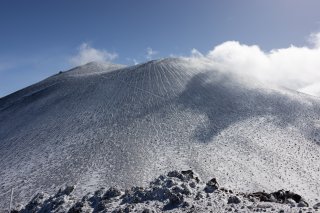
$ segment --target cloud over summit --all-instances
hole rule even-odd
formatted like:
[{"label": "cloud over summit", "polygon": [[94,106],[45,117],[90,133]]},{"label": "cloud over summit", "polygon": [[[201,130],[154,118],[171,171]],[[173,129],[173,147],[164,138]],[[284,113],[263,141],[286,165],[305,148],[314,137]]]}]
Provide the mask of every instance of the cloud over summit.
[{"label": "cloud over summit", "polygon": [[[249,45],[243,44],[237,41],[228,41],[216,46],[205,55],[196,49],[192,49],[190,57],[194,60],[198,60],[205,63],[201,64],[209,64],[215,68],[223,71],[234,72],[244,76],[248,75],[254,77],[261,82],[275,84],[312,95],[320,96],[320,33],[313,33],[308,38],[309,45],[299,47],[294,45],[285,48],[273,49],[269,51],[264,51],[257,45]],[[118,57],[118,54],[109,52],[103,49],[96,49],[92,47],[87,43],[83,43],[79,48],[77,54],[70,59],[70,63],[77,66],[93,61],[111,61]],[[145,57],[147,60],[151,60],[159,53],[148,46]],[[134,64],[137,64],[137,60],[133,59]]]},{"label": "cloud over summit", "polygon": [[311,35],[309,40],[311,44],[310,48],[306,46],[300,47],[292,45],[288,48],[274,49],[268,52],[263,51],[258,45],[246,45],[236,41],[227,41],[215,47],[205,55],[202,55],[198,50],[194,49],[191,52],[191,57],[200,59],[208,60],[217,69],[236,72],[242,74],[247,74],[254,77],[263,82],[277,84],[292,89],[308,93],[313,95],[320,94],[320,33]]},{"label": "cloud over summit", "polygon": [[146,59],[151,60],[154,58],[152,57],[158,54],[158,53],[159,52],[154,50],[150,47],[149,46],[146,50]]},{"label": "cloud over summit", "polygon": [[77,55],[73,56],[70,60],[70,62],[71,64],[76,66],[85,64],[93,61],[100,62],[111,61],[118,57],[118,54],[116,53],[111,53],[107,51],[102,49],[103,50],[96,49],[92,47],[87,43],[82,43],[79,48],[78,51]]}]

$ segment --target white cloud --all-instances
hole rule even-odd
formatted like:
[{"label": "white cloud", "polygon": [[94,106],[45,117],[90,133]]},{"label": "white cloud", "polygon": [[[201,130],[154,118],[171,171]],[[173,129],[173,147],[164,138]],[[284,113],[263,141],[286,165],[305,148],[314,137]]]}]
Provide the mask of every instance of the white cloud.
[{"label": "white cloud", "polygon": [[135,59],[133,59],[133,61],[134,65],[136,65],[140,63]]},{"label": "white cloud", "polygon": [[138,60],[137,60],[134,58],[126,58],[127,62],[128,60],[129,62],[134,64],[135,65],[139,64]]},{"label": "white cloud", "polygon": [[84,43],[80,45],[78,53],[70,59],[70,63],[73,65],[78,66],[76,65],[81,65],[94,61],[100,62],[111,61],[118,57],[118,54],[116,53],[111,53],[105,50],[102,50],[96,49],[92,47],[87,43]]},{"label": "white cloud", "polygon": [[158,51],[153,50],[151,47],[148,47],[146,50],[146,59],[150,60],[153,59],[153,55],[154,57],[157,53],[158,55]]},{"label": "white cloud", "polygon": [[310,43],[316,47],[316,48],[320,48],[320,32],[318,33],[313,33],[311,34],[309,39]]},{"label": "white cloud", "polygon": [[299,91],[304,93],[316,96],[320,96],[320,81],[319,83],[315,83],[307,86],[303,88],[299,89]]},{"label": "white cloud", "polygon": [[274,49],[269,52],[262,51],[258,45],[249,45],[241,44],[236,41],[227,41],[215,47],[204,56],[194,48],[191,53],[191,58],[195,57],[209,62],[216,68],[222,70],[236,72],[245,75],[253,76],[262,82],[275,84],[314,95],[317,94],[317,89],[320,95],[320,33],[310,35],[310,40],[312,43],[312,47],[301,47],[291,46],[287,48],[278,49]]},{"label": "white cloud", "polygon": [[191,57],[196,58],[202,58],[203,56],[203,54],[199,51],[197,49],[193,48],[191,51]]}]

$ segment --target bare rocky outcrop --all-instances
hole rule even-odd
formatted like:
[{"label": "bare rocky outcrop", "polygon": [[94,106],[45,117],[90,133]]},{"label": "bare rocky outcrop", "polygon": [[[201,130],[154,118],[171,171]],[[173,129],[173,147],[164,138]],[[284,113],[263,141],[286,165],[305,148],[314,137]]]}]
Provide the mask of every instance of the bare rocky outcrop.
[{"label": "bare rocky outcrop", "polygon": [[[59,213],[66,212],[70,213],[91,212],[142,212],[144,213],[165,211],[170,212],[248,212],[256,211],[271,212],[298,212],[306,209],[309,205],[301,196],[290,191],[281,190],[270,193],[262,192],[246,193],[236,192],[219,186],[218,181],[214,178],[206,182],[202,181],[196,173],[191,170],[185,171],[172,171],[165,175],[160,176],[150,183],[148,187],[134,187],[124,190],[114,187],[108,189],[102,188],[79,199],[73,196],[74,186],[67,186],[52,196],[42,193],[37,194],[26,206],[12,211],[20,213],[41,213],[50,212]],[[313,208],[307,208],[310,212],[315,211],[320,207],[320,203],[314,204]]]}]

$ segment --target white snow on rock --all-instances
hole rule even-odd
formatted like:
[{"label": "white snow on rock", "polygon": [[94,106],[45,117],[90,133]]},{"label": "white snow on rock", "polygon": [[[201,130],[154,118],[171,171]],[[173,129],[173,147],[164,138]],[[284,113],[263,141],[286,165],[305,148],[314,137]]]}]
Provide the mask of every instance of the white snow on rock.
[{"label": "white snow on rock", "polygon": [[208,64],[199,64],[194,60],[169,58],[129,67],[119,65],[92,63],[53,76],[31,86],[0,99],[0,209],[8,204],[8,192],[14,186],[14,203],[25,203],[38,192],[43,191],[49,194],[56,192],[63,185],[77,185],[73,196],[81,197],[89,191],[94,191],[101,187],[116,186],[120,187],[143,186],[150,180],[169,171],[192,169],[198,172],[204,179],[208,179],[214,174],[223,186],[245,192],[283,189],[293,191],[308,199],[313,199],[320,196],[320,99],[290,90],[262,84],[244,76],[215,70]]},{"label": "white snow on rock", "polygon": [[[260,192],[250,193],[234,192],[230,189],[220,188],[215,177],[205,183],[191,170],[180,171],[172,171],[165,175],[161,175],[153,181],[146,187],[134,187],[124,190],[113,187],[107,189],[101,188],[78,199],[73,194],[74,186],[68,186],[59,190],[55,195],[49,196],[43,193],[39,193],[25,206],[20,206],[12,211],[16,213],[42,213],[47,212],[60,213],[101,212],[138,212],[142,213],[161,212],[242,212],[278,212],[282,211],[289,212],[302,212],[302,210],[312,210],[311,206],[299,195],[289,191],[280,190],[272,193]],[[317,210],[316,203],[313,210]]]}]

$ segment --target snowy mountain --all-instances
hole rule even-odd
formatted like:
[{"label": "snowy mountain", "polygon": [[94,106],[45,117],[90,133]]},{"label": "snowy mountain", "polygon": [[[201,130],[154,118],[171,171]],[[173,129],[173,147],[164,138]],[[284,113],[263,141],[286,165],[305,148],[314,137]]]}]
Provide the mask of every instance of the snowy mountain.
[{"label": "snowy mountain", "polygon": [[270,85],[261,84],[253,79],[233,73],[214,70],[210,64],[192,59],[183,59],[169,58],[129,67],[105,63],[90,63],[53,76],[31,86],[0,99],[0,208],[8,203],[8,191],[14,186],[14,202],[26,203],[36,193],[40,191],[52,193],[65,184],[78,184],[75,193],[81,196],[102,186],[112,186],[127,187],[135,185],[144,185],[154,178],[169,171],[191,169],[198,172],[205,180],[215,176],[220,180],[220,184],[237,190],[248,191],[288,189],[311,199],[320,196],[320,131],[320,99],[300,93]]}]

